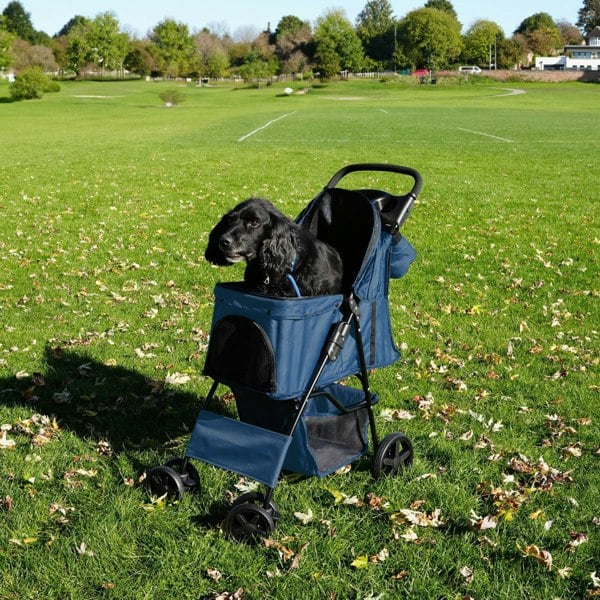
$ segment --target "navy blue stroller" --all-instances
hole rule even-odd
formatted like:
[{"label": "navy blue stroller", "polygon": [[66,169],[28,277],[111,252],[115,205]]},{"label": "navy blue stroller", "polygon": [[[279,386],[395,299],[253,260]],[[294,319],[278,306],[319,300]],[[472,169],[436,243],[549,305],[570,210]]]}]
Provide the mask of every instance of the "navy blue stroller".
[{"label": "navy blue stroller", "polygon": [[[267,492],[246,492],[236,500],[222,524],[226,534],[240,541],[270,535],[280,515],[272,496],[281,472],[323,477],[358,459],[369,450],[369,429],[373,447],[372,474],[393,476],[412,463],[413,451],[408,437],[398,431],[378,440],[372,408],[379,398],[369,387],[369,370],[393,364],[400,357],[392,336],[388,299],[389,279],[404,276],[415,257],[415,251],[399,231],[422,187],[421,175],[413,169],[395,165],[367,163],[346,166],[336,173],[318,195],[295,220],[338,250],[344,263],[343,291],[340,295],[292,298],[275,298],[247,292],[241,283],[220,283],[215,286],[215,304],[204,372],[214,381],[200,412],[184,456],[149,470],[144,484],[151,495],[178,497],[201,486],[198,473],[190,459],[195,459],[250,478],[267,486]],[[357,171],[385,171],[412,178],[410,192],[397,195],[372,189],[348,190],[336,186],[344,176]],[[208,410],[221,383],[233,391],[239,420]],[[351,387],[345,380],[353,375],[361,387]]]}]

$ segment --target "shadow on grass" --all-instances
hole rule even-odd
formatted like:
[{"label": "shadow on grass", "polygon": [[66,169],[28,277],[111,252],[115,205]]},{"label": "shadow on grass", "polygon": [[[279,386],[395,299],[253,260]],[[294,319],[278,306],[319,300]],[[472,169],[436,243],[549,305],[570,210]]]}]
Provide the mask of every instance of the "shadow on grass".
[{"label": "shadow on grass", "polygon": [[158,448],[167,444],[175,438],[188,434],[195,422],[202,400],[193,394],[167,388],[162,381],[154,380],[136,372],[117,366],[108,366],[76,351],[48,347],[45,352],[47,369],[45,373],[34,373],[24,378],[14,377],[0,379],[0,403],[9,406],[24,406],[36,412],[55,417],[61,426],[74,432],[80,437],[97,441],[108,441],[116,452],[126,449]]}]

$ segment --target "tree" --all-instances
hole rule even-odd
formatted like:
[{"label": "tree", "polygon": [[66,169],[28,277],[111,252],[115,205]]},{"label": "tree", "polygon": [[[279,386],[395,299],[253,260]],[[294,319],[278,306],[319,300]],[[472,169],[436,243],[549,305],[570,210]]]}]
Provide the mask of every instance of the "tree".
[{"label": "tree", "polygon": [[395,45],[394,40],[395,21],[392,8],[389,0],[370,0],[357,16],[356,27],[358,35],[361,40],[367,56],[377,62],[380,68],[389,68],[393,67]]},{"label": "tree", "polygon": [[487,20],[478,20],[469,28],[464,37],[464,46],[462,52],[463,61],[468,64],[480,65],[481,66],[491,63],[490,57],[491,51],[496,57],[498,45],[504,38],[504,34],[501,28],[494,22]]},{"label": "tree", "polygon": [[193,69],[194,45],[187,25],[171,19],[166,19],[154,27],[150,35],[151,49],[156,61],[158,72],[168,77],[179,77],[189,75]]},{"label": "tree", "polygon": [[42,45],[33,45],[25,40],[18,38],[13,43],[12,49],[14,58],[12,65],[17,73],[21,72],[30,67],[35,66],[40,67],[43,72],[57,71],[59,67],[56,61],[52,50],[46,46]]},{"label": "tree", "polygon": [[581,43],[582,39],[582,35],[579,29],[574,25],[564,20],[561,20],[556,23],[558,29],[561,35],[562,43],[563,46],[568,45],[577,45]]},{"label": "tree", "polygon": [[80,21],[72,27],[66,37],[67,41],[66,52],[66,60],[63,66],[74,71],[77,77],[80,77],[85,66],[94,61],[93,46],[89,46],[88,39],[90,35],[91,21],[87,18]]},{"label": "tree", "polygon": [[2,13],[4,17],[4,28],[10,33],[14,33],[17,37],[32,43],[37,43],[38,39],[38,35],[31,22],[30,13],[27,13],[19,1],[11,1],[5,8]]},{"label": "tree", "polygon": [[554,27],[555,28],[541,29],[533,31],[527,35],[527,41],[530,51],[537,55],[545,56],[550,55],[556,55],[559,51],[562,45],[562,37],[558,28]]},{"label": "tree", "polygon": [[149,76],[156,68],[155,62],[149,47],[150,43],[147,39],[142,40],[132,40],[129,46],[129,50],[124,60],[123,65],[124,68],[133,73],[143,76]]},{"label": "tree", "polygon": [[9,67],[12,63],[13,58],[12,51],[12,45],[17,36],[11,33],[0,27],[0,69],[4,69]]},{"label": "tree", "polygon": [[61,29],[56,35],[55,37],[68,36],[71,31],[76,27],[82,24],[89,22],[89,20],[85,17],[80,15],[76,15],[69,20]]},{"label": "tree", "polygon": [[579,10],[576,25],[583,30],[584,34],[589,34],[595,27],[600,25],[600,0],[583,0],[583,6]]},{"label": "tree", "polygon": [[125,58],[129,49],[129,38],[127,34],[120,32],[118,20],[112,11],[98,14],[93,20],[82,18],[72,23],[67,36],[68,43],[66,51],[67,66],[76,72],[79,77],[83,69],[88,66],[94,70],[99,68],[102,72],[122,69]]},{"label": "tree", "polygon": [[408,13],[404,19],[400,22],[398,30],[399,39],[406,62],[406,67],[436,69],[443,68],[456,61],[460,54],[462,47],[461,27],[459,22],[448,13],[434,8],[421,8]]},{"label": "tree", "polygon": [[308,24],[295,15],[287,15],[282,17],[279,22],[273,35],[272,43],[276,43],[278,37],[289,35],[295,35]]},{"label": "tree", "polygon": [[201,76],[213,78],[217,78],[225,76],[229,68],[229,59],[226,47],[222,40],[215,34],[205,29],[194,36],[194,42],[196,46],[199,58],[199,71]]},{"label": "tree", "polygon": [[458,20],[457,14],[452,4],[449,0],[429,0],[425,3],[424,8],[434,8],[450,14],[453,18]]},{"label": "tree", "polygon": [[360,71],[364,63],[364,52],[359,37],[341,9],[335,9],[328,12],[317,20],[314,37],[316,49],[315,56],[317,67],[324,77],[331,77],[343,70]]},{"label": "tree", "polygon": [[501,39],[497,46],[496,53],[497,66],[502,69],[511,69],[520,66],[527,58],[527,52],[521,44],[514,38],[518,37],[514,35],[513,39]]},{"label": "tree", "polygon": [[303,73],[309,66],[312,54],[314,53],[311,45],[312,39],[312,32],[310,24],[292,15],[282,17],[272,37],[272,42],[275,46],[275,53],[279,62],[279,70],[283,73]]},{"label": "tree", "polygon": [[124,60],[129,48],[129,38],[127,34],[120,32],[118,18],[111,12],[105,12],[99,14],[92,22],[88,31],[89,36],[87,41],[91,48],[94,55],[94,61],[100,66],[102,71],[106,70],[111,71],[122,69]]},{"label": "tree", "polygon": [[526,36],[534,31],[552,28],[556,28],[556,25],[552,17],[547,13],[543,12],[539,12],[524,19],[515,31],[515,33],[521,34]]},{"label": "tree", "polygon": [[550,55],[555,54],[561,48],[562,42],[561,34],[553,19],[548,13],[541,12],[528,17],[522,21],[515,33],[524,36],[528,49],[535,54],[540,55]]}]

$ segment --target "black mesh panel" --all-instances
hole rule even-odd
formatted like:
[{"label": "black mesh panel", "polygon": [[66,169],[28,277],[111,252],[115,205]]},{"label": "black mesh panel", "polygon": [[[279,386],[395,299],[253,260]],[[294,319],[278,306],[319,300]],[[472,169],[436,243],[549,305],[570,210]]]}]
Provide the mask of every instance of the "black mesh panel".
[{"label": "black mesh panel", "polygon": [[270,392],[275,390],[275,361],[270,341],[262,328],[256,323],[247,318],[240,316],[227,316],[220,320],[212,329],[204,370],[205,374],[219,381],[238,384],[263,392]]}]

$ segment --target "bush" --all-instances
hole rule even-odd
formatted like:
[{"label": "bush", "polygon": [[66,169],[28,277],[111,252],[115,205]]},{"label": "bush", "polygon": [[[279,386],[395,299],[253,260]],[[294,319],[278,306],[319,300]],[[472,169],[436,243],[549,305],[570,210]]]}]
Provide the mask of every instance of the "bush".
[{"label": "bush", "polygon": [[185,100],[185,96],[178,90],[174,89],[169,89],[162,91],[159,95],[160,99],[168,106],[173,106],[181,103]]},{"label": "bush", "polygon": [[60,89],[60,85],[46,76],[40,66],[34,66],[26,69],[16,76],[15,81],[9,86],[10,95],[13,100],[38,99],[42,97],[44,93],[51,92],[58,92]]}]

